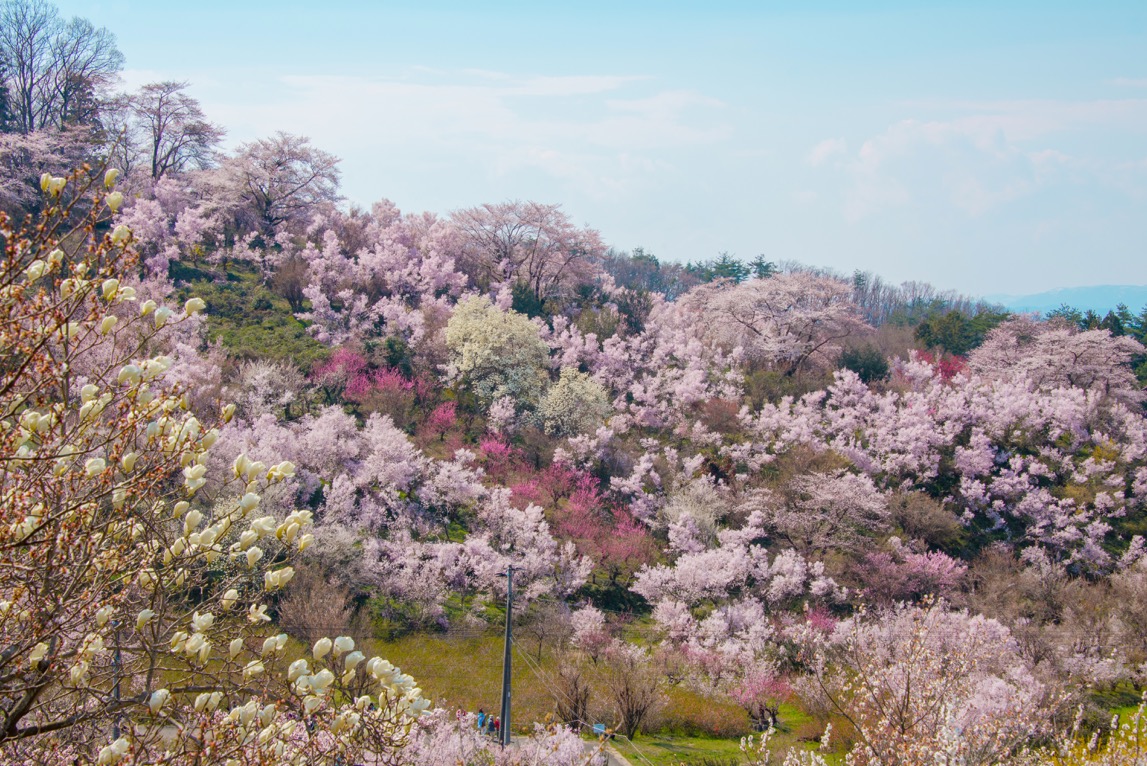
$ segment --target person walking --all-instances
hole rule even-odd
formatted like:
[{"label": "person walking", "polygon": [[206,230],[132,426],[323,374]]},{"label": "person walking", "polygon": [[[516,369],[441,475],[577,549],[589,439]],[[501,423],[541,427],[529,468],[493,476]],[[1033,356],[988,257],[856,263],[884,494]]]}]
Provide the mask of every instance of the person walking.
[{"label": "person walking", "polygon": [[477,727],[480,733],[485,727],[487,715],[481,707],[478,712],[477,719]]}]

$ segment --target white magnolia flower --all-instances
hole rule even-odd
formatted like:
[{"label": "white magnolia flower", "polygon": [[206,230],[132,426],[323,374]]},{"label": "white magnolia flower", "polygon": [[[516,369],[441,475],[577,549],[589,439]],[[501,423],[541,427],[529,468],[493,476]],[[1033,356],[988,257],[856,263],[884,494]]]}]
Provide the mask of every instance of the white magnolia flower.
[{"label": "white magnolia flower", "polygon": [[334,653],[336,657],[346,652],[350,652],[354,649],[355,645],[353,638],[346,636],[339,636],[333,641]]},{"label": "white magnolia flower", "polygon": [[271,620],[270,616],[266,614],[267,609],[267,605],[252,605],[248,611],[248,621],[254,624],[262,622],[267,622]]},{"label": "white magnolia flower", "polygon": [[126,385],[134,385],[140,383],[141,372],[140,368],[133,364],[128,364],[121,368],[117,376],[117,382]]},{"label": "white magnolia flower", "polygon": [[301,677],[309,673],[309,665],[306,659],[298,659],[289,665],[287,677],[289,682],[293,683]]},{"label": "white magnolia flower", "polygon": [[44,659],[48,651],[48,644],[44,642],[40,642],[34,646],[29,656],[29,665],[34,667]]},{"label": "white magnolia flower", "polygon": [[318,694],[324,694],[335,679],[333,672],[325,668],[313,676],[311,676],[310,683],[311,688]]},{"label": "white magnolia flower", "polygon": [[294,573],[293,567],[288,566],[278,570],[266,572],[264,576],[266,590],[272,591],[280,589],[286,586],[293,577]]},{"label": "white magnolia flower", "polygon": [[47,265],[43,260],[36,259],[29,264],[24,273],[28,282],[34,282],[40,279],[47,271]]},{"label": "white magnolia flower", "polygon": [[148,707],[153,715],[158,713],[160,709],[164,706],[171,696],[169,691],[162,687],[151,694],[148,701]]},{"label": "white magnolia flower", "polygon": [[351,651],[344,659],[344,669],[349,672],[354,670],[360,663],[364,661],[365,657],[361,651]]},{"label": "white magnolia flower", "polygon": [[97,764],[100,766],[113,766],[121,762],[127,755],[130,748],[130,742],[126,737],[121,737],[109,745],[101,749],[97,758]]},{"label": "white magnolia flower", "polygon": [[142,632],[144,628],[157,614],[151,609],[144,609],[137,614],[136,625],[137,631]]}]

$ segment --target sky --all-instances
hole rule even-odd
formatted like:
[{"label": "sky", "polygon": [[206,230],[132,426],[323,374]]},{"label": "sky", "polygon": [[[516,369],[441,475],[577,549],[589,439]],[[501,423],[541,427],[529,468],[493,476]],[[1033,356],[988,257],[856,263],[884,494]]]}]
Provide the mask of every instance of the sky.
[{"label": "sky", "polygon": [[693,261],[729,254],[877,273],[889,281],[920,280],[972,294],[1022,294],[1073,286],[1147,283],[1147,2],[765,2],[368,2],[76,0],[56,3],[64,14],[82,16],[113,31],[125,56],[124,89],[163,79],[186,80],[210,119],[226,127],[228,147],[282,131],[309,136],[315,145],[342,158],[342,189],[349,202],[364,206],[386,197],[408,212],[451,210],[514,199],[559,203],[575,223],[594,227],[617,249],[640,247],[666,261]]}]

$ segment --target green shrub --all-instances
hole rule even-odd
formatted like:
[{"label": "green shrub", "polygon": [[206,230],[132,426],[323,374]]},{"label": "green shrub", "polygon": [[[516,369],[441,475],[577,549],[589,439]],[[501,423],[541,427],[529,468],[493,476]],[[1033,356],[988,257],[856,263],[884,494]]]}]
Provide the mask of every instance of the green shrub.
[{"label": "green shrub", "polygon": [[889,374],[889,366],[887,360],[881,351],[873,346],[869,345],[864,347],[843,350],[838,360],[838,365],[843,368],[848,369],[856,373],[864,383],[868,384],[877,381],[885,380]]}]

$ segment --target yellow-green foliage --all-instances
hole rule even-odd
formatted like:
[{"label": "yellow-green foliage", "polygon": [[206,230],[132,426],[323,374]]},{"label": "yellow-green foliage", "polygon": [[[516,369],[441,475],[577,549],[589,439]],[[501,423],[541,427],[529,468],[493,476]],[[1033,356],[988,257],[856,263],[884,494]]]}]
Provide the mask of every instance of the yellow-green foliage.
[{"label": "yellow-green foliage", "polygon": [[743,708],[728,700],[716,699],[682,687],[674,687],[667,692],[666,704],[660,715],[660,727],[663,732],[691,736],[726,738],[737,738],[751,733],[751,722],[747,713]]},{"label": "yellow-green foliage", "polygon": [[605,389],[596,381],[574,368],[562,367],[559,381],[550,387],[542,399],[539,411],[546,433],[559,436],[570,436],[594,432],[609,416],[610,404]]},{"label": "yellow-green foliage", "polygon": [[[501,695],[503,643],[501,634],[492,632],[459,638],[423,634],[411,635],[392,641],[369,641],[371,651],[415,675],[425,695],[435,706],[477,712],[480,707],[487,712],[498,711]],[[543,721],[554,709],[552,693],[516,650],[512,675],[513,691],[513,729],[531,728],[533,721]],[[552,675],[556,670],[552,665],[552,653],[547,653],[538,665],[543,673]]]},{"label": "yellow-green foliage", "polygon": [[1024,766],[1096,766],[1147,766],[1147,700],[1136,711],[1114,717],[1110,728],[1106,731],[1097,732],[1086,742],[1075,732],[1049,747],[1020,761]]}]

